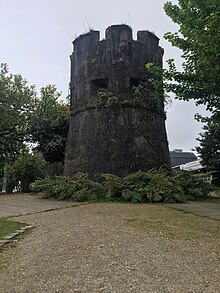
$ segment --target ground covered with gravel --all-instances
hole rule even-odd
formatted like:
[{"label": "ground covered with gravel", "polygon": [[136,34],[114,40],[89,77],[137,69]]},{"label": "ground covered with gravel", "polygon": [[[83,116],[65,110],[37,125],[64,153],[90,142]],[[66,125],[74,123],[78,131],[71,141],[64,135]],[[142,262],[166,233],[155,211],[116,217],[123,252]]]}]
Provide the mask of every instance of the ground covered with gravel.
[{"label": "ground covered with gravel", "polygon": [[102,203],[97,203],[18,217],[15,219],[30,224],[35,223],[36,227],[20,238],[0,250],[0,292],[4,293],[25,292],[29,293],[82,292],[182,292],[220,292],[219,273],[220,266],[219,261],[219,221],[181,212],[161,205]]}]

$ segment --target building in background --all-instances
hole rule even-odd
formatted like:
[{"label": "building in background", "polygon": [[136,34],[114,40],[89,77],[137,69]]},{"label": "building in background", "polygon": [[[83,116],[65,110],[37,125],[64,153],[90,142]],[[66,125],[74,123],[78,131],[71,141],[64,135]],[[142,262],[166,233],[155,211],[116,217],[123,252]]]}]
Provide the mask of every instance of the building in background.
[{"label": "building in background", "polygon": [[181,149],[175,149],[172,151],[170,151],[171,167],[173,167],[185,164],[191,162],[196,161],[197,159],[196,155],[194,153],[190,152],[183,152],[183,150]]}]

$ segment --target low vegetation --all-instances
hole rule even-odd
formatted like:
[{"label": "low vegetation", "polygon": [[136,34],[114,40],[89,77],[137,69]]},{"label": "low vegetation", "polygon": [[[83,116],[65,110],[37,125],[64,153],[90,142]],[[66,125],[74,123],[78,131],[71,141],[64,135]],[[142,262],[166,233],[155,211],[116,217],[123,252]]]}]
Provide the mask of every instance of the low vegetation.
[{"label": "low vegetation", "polygon": [[11,221],[7,219],[3,218],[1,219],[0,220],[0,239],[2,239],[6,236],[18,229],[19,229],[24,226],[26,225],[23,223]]},{"label": "low vegetation", "polygon": [[58,177],[58,176],[36,181],[32,186],[32,192],[43,192],[45,198],[55,198],[59,200],[68,199],[76,201],[95,201],[99,200],[104,201],[119,201],[137,203],[145,203],[162,202],[166,203],[183,202],[189,200],[205,199],[213,188],[211,184],[206,181],[207,174],[195,174],[187,172],[170,172],[163,170],[152,170],[148,172],[138,172],[130,174],[123,178],[117,176],[112,174],[102,174],[103,179],[101,183],[87,179],[85,175],[70,177]]}]

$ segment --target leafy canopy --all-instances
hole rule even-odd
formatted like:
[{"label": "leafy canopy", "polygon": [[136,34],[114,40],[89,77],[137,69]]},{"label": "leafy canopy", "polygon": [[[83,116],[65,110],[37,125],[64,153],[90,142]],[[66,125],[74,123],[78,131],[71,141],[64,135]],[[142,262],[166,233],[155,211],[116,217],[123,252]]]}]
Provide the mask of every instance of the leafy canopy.
[{"label": "leafy canopy", "polygon": [[34,102],[36,98],[36,94],[34,86],[29,86],[26,80],[19,75],[15,75],[9,74],[8,68],[6,64],[1,64],[0,67],[0,164],[2,164],[10,158],[16,155],[20,150],[25,148],[24,142],[26,139],[28,125],[30,121],[33,112]]},{"label": "leafy canopy", "polygon": [[37,153],[33,153],[23,152],[15,157],[15,159],[11,162],[6,164],[5,167],[6,172],[7,176],[7,188],[10,193],[14,187],[19,185],[19,181],[20,183],[19,189],[20,188],[21,188],[21,192],[30,192],[30,184],[34,182],[36,180],[40,178],[44,178],[45,176],[44,168],[45,162],[41,154]]},{"label": "leafy canopy", "polygon": [[14,75],[9,73],[7,64],[1,64],[0,67],[0,168],[1,170],[7,161],[12,161],[18,154],[27,149],[27,145],[31,142],[37,144],[36,149],[42,153],[46,161],[51,162],[59,162],[64,160],[64,155],[69,123],[69,111],[68,107],[58,100],[60,94],[54,85],[49,85],[41,89],[40,96],[37,96],[34,85],[29,86],[26,80],[21,77],[21,75]]},{"label": "leafy canopy", "polygon": [[209,123],[203,127],[205,133],[201,133],[199,138],[197,139],[200,143],[200,146],[196,148],[197,151],[200,155],[202,159],[202,164],[206,166],[211,170],[215,170],[219,172],[220,172],[220,124],[213,123]]},{"label": "leafy canopy", "polygon": [[69,124],[69,110],[67,106],[61,102],[58,101],[60,94],[54,85],[49,85],[41,89],[41,93],[40,97],[36,100],[35,107],[32,117],[29,130],[31,137],[31,141],[38,144],[37,145],[36,149],[42,153],[45,160],[50,163],[57,162],[63,162],[65,155],[65,149],[68,132]]},{"label": "leafy canopy", "polygon": [[166,2],[164,6],[164,10],[174,23],[178,24],[179,28],[177,32],[167,32],[164,37],[174,46],[182,50],[182,56],[184,60],[182,71],[178,71],[176,67],[173,59],[168,60],[168,69],[157,68],[154,64],[147,64],[147,69],[151,72],[158,75],[163,75],[163,81],[151,79],[153,85],[161,90],[175,93],[176,98],[188,101],[194,99],[197,105],[201,104],[206,105],[207,110],[211,111],[212,116],[207,119],[197,115],[204,122],[208,122],[199,138],[200,146],[196,148],[202,159],[202,163],[212,170],[220,170],[219,166],[220,154],[220,56],[220,4],[219,0],[178,0],[178,4],[174,4],[170,1]]},{"label": "leafy canopy", "polygon": [[192,99],[196,101],[196,104],[204,104],[219,121],[220,117],[219,115],[220,103],[220,46],[220,5],[219,0],[179,0],[177,5],[173,4],[169,1],[165,3],[164,8],[167,15],[171,18],[173,22],[179,25],[179,30],[173,33],[168,31],[164,37],[174,46],[182,50],[183,52],[182,56],[184,60],[182,71],[178,71],[176,67],[173,59],[168,60],[168,70],[164,70],[156,69],[151,63],[146,67],[150,70],[161,74],[162,71],[164,79],[163,87],[165,91],[175,93],[176,97],[187,101]]},{"label": "leafy canopy", "polygon": [[178,98],[185,100],[194,99],[197,104],[202,104],[206,105],[208,110],[212,111],[212,118],[204,120],[209,123],[203,127],[204,131],[198,139],[200,146],[196,148],[202,160],[203,165],[212,170],[216,170],[220,171],[220,24],[220,2],[217,0],[179,0],[178,5],[174,5],[170,2],[166,2],[164,6],[165,12],[173,21],[179,25],[179,31],[174,33],[169,32],[165,34],[165,38],[174,46],[180,48],[183,52],[184,63],[183,64],[183,72],[178,72],[176,68],[173,60],[168,60],[169,68],[165,73],[165,79],[166,89],[175,93]]},{"label": "leafy canopy", "polygon": [[170,77],[178,84],[172,84],[171,89],[176,93],[178,97],[188,100],[192,98],[196,100],[198,104],[205,104],[209,110],[220,108],[220,74],[220,28],[219,24],[220,20],[220,5],[218,0],[178,0],[179,5],[174,5],[170,2],[165,3],[164,8],[166,13],[175,23],[179,24],[179,31],[174,33],[169,32],[165,34],[165,38],[175,46],[179,48],[183,51],[183,57],[185,61],[183,65],[184,72],[177,72],[177,71],[172,60],[170,62],[169,72],[170,70]]}]

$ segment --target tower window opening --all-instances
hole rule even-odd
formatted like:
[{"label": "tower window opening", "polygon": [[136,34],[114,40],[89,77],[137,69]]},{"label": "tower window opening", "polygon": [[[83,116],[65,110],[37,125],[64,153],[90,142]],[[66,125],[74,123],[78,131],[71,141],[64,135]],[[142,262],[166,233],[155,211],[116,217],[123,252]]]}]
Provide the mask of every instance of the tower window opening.
[{"label": "tower window opening", "polygon": [[96,94],[98,90],[103,89],[108,89],[108,78],[102,78],[98,79],[92,80],[92,94]]},{"label": "tower window opening", "polygon": [[132,88],[134,87],[138,87],[140,85],[145,85],[146,81],[145,81],[141,79],[134,78],[130,78],[130,90],[134,89]]}]

